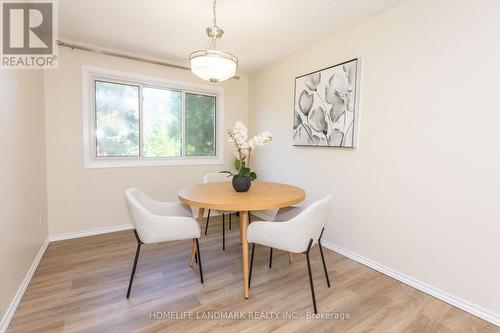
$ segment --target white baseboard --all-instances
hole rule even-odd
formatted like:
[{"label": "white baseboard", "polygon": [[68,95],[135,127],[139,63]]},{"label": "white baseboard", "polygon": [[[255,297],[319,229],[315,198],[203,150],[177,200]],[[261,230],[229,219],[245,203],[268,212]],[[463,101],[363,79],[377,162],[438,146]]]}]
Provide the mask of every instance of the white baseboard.
[{"label": "white baseboard", "polygon": [[500,315],[452,295],[428,284],[399,272],[391,268],[378,263],[370,259],[355,253],[330,242],[322,240],[322,244],[327,248],[342,255],[362,264],[380,272],[421,291],[463,310],[471,314],[487,321],[497,326],[500,326]]},{"label": "white baseboard", "polygon": [[52,235],[49,236],[49,241],[51,242],[70,239],[90,236],[121,231],[126,230],[133,229],[133,224],[123,224],[114,226],[97,228],[93,229],[75,232],[66,233],[62,234]]},{"label": "white baseboard", "polygon": [[[71,239],[90,236],[115,232],[133,229],[133,224],[123,224],[114,226],[97,228],[81,231],[59,234],[49,236],[49,241],[51,242]],[[219,216],[222,214],[212,211],[210,216]],[[196,211],[193,215],[194,218],[197,218],[198,211]],[[207,216],[207,209],[204,216]]]},{"label": "white baseboard", "polygon": [[30,268],[26,274],[19,288],[10,304],[2,318],[0,322],[0,333],[4,333],[7,329],[14,314],[28,286],[48,246],[49,242],[49,237],[43,243],[34,260]]}]

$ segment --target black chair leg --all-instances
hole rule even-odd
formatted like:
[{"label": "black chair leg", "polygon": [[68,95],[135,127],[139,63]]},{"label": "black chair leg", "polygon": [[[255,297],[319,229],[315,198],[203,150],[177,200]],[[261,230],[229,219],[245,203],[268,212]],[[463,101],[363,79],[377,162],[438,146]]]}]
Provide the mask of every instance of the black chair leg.
[{"label": "black chair leg", "polygon": [[233,229],[232,228],[232,215],[231,217],[232,213],[229,213],[229,230]]},{"label": "black chair leg", "polygon": [[306,253],[307,262],[309,277],[311,290],[313,303],[314,311],[315,314],[317,314],[317,308],[315,296],[314,286],[312,274],[311,265],[309,255],[310,250],[312,246],[313,240],[311,239],[308,246]]},{"label": "black chair leg", "polygon": [[195,239],[196,245],[197,254],[198,258],[198,262],[200,274],[200,280],[203,285],[204,280],[203,279],[202,267],[201,256],[200,250],[199,243],[198,239]]},{"label": "black chair leg", "polygon": [[209,222],[210,214],[211,210],[209,208],[207,217],[206,222],[205,233],[203,234],[207,235],[208,226]]},{"label": "black chair leg", "polygon": [[330,288],[330,282],[328,273],[326,265],[323,251],[321,243],[321,239],[324,229],[323,227],[320,236],[318,240],[318,243],[322,260],[324,271],[327,283],[328,288]]},{"label": "black chair leg", "polygon": [[223,251],[225,251],[225,214],[222,214],[222,228],[223,228],[222,232],[223,236],[222,235],[223,239]]},{"label": "black chair leg", "polygon": [[273,249],[271,246],[270,250],[269,263],[269,268],[273,267],[272,266],[272,259],[273,253]]},{"label": "black chair leg", "polygon": [[138,261],[141,247],[142,243],[140,240],[136,230],[134,228],[134,234],[136,238],[137,242],[137,247],[135,257],[130,279],[127,293],[126,297],[129,298],[133,281],[135,274]]},{"label": "black chair leg", "polygon": [[253,243],[252,246],[252,250],[250,263],[249,278],[248,286],[250,289],[251,283],[252,271],[253,267],[253,263],[255,247],[255,243]]}]

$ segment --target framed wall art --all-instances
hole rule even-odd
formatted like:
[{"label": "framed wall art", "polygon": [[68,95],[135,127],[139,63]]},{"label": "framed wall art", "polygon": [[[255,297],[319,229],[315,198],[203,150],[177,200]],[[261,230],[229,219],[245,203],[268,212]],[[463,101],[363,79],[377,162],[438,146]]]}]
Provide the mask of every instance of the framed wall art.
[{"label": "framed wall art", "polygon": [[321,146],[355,148],[356,146],[359,117],[358,107],[359,89],[359,59],[354,59],[333,66],[310,73],[295,78],[294,116],[293,127],[293,145],[298,146]]}]

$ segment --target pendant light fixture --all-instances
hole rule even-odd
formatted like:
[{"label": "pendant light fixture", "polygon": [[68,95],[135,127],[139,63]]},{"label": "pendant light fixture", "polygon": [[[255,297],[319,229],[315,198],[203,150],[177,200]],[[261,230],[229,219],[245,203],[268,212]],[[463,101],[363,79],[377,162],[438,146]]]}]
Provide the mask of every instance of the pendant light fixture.
[{"label": "pendant light fixture", "polygon": [[196,51],[189,55],[191,70],[194,74],[203,79],[212,82],[218,82],[226,80],[235,76],[238,65],[238,59],[234,56],[221,50],[217,50],[217,40],[221,38],[224,32],[222,29],[217,26],[216,15],[216,0],[213,0],[213,26],[206,29],[206,33],[210,39],[208,49]]}]

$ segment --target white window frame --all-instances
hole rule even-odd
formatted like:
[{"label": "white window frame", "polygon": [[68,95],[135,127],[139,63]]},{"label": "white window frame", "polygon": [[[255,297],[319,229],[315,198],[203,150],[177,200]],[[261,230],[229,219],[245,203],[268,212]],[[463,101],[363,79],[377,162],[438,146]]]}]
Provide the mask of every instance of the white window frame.
[{"label": "white window frame", "polygon": [[[93,67],[82,66],[82,95],[84,168],[136,167],[180,165],[206,165],[223,164],[223,110],[224,88],[207,85],[200,85],[129,73]],[[189,156],[158,158],[146,157],[98,157],[96,153],[95,114],[95,80],[115,83],[129,84],[144,87],[153,87],[174,90],[183,92],[182,146],[184,151],[185,134],[184,99],[185,93],[193,93],[216,97],[215,132],[215,156]],[[140,153],[143,149],[142,118],[140,120]]]}]

